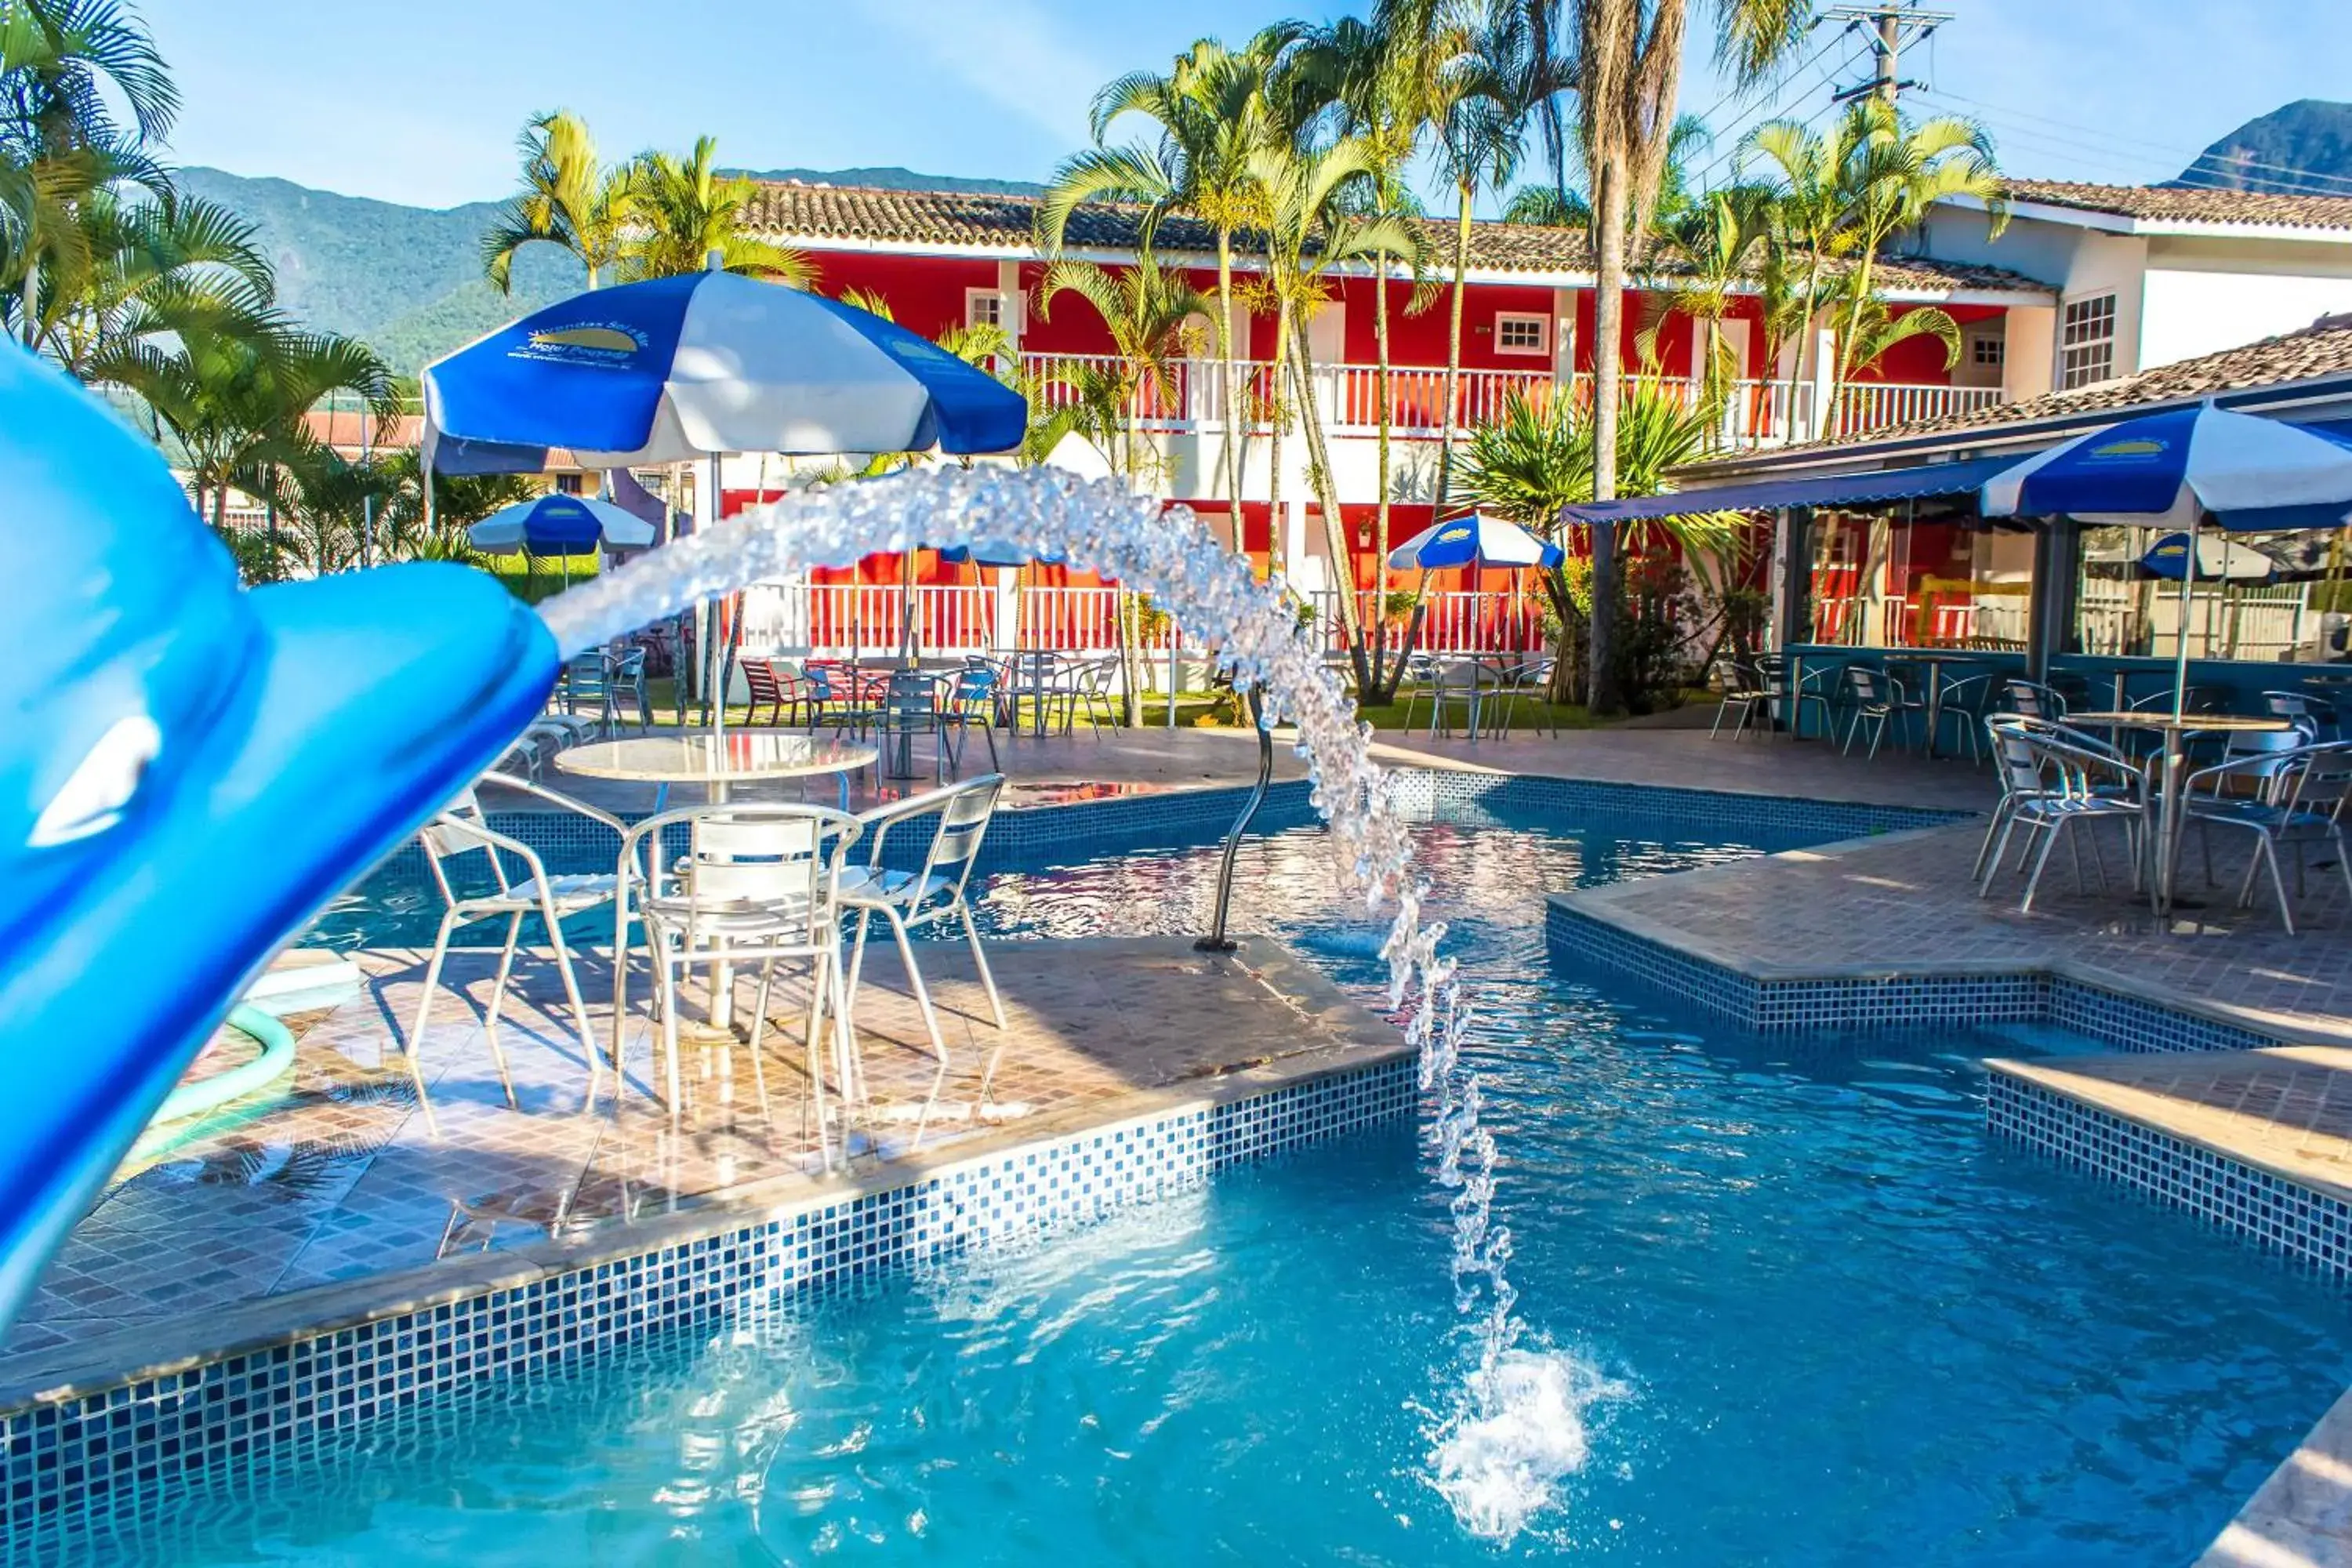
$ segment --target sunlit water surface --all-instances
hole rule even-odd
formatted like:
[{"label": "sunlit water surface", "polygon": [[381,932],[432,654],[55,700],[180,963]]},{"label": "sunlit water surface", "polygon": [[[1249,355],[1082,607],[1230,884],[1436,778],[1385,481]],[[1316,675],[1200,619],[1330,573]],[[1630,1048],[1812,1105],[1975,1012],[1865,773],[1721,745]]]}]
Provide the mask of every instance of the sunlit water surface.
[{"label": "sunlit water surface", "polygon": [[[1561,1559],[1629,1564],[2148,1564],[2193,1556],[2352,1376],[2341,1297],[2221,1235],[1987,1139],[1978,1058],[2033,1048],[2021,1035],[1758,1041],[1547,962],[1541,893],[1786,847],[1666,839],[1633,822],[1567,828],[1484,820],[1424,828],[1420,847],[1483,1009],[1474,1043],[1502,1154],[1497,1215],[1515,1232],[1521,1317],[1570,1372],[1541,1442],[1588,1447],[1559,1500],[1503,1552],[1465,1536],[1430,1480],[1435,1401],[1468,1352],[1448,1286],[1449,1218],[1415,1128],[1383,1128],[1223,1175],[1204,1190],[1041,1242],[935,1267],[713,1337],[682,1336],[383,1423],[347,1452],[263,1473],[245,1497],[194,1497],[107,1561],[318,1564],[1461,1563]],[[993,878],[986,923],[998,939],[1198,930],[1215,855],[1204,846]],[[1245,846],[1234,924],[1278,934],[1369,997],[1378,989],[1377,934],[1338,899],[1311,829]],[[344,912],[378,939],[400,924],[379,902]]]}]

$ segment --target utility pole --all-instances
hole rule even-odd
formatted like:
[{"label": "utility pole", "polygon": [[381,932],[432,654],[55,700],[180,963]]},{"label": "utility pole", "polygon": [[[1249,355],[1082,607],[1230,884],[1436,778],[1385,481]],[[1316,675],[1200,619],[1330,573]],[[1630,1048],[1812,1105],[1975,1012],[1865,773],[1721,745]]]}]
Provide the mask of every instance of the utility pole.
[{"label": "utility pole", "polygon": [[1923,43],[1941,24],[1953,20],[1953,14],[1923,10],[1902,0],[1884,0],[1880,5],[1835,6],[1823,13],[1824,19],[1843,22],[1850,30],[1864,32],[1871,43],[1874,68],[1870,81],[1838,89],[1832,101],[1842,104],[1870,97],[1893,109],[1903,88],[1926,88],[1925,81],[1899,78],[1900,55],[1906,44]]}]

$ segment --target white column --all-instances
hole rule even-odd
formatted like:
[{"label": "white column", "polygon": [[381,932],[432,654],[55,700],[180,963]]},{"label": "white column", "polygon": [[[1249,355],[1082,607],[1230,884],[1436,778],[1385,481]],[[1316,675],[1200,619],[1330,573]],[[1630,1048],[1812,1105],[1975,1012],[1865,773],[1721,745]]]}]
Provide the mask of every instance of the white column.
[{"label": "white column", "polygon": [[1837,347],[1834,330],[1823,326],[1816,333],[1812,373],[1812,434],[1817,439],[1831,434],[1827,426],[1834,386]]},{"label": "white column", "polygon": [[1001,259],[998,264],[996,287],[1003,299],[1003,327],[1013,341],[1015,353],[1019,353],[1025,332],[1025,299],[1020,279],[1020,262],[1016,259]]},{"label": "white column", "polygon": [[[1308,586],[1307,574],[1313,570],[1308,562],[1305,501],[1294,492],[1284,498],[1279,523],[1286,573],[1290,576],[1293,586],[1303,590]],[[1285,474],[1286,483],[1291,476]]]},{"label": "white column", "polygon": [[1552,291],[1553,341],[1553,377],[1556,384],[1564,387],[1572,385],[1575,374],[1578,290],[1568,288],[1555,288]]}]

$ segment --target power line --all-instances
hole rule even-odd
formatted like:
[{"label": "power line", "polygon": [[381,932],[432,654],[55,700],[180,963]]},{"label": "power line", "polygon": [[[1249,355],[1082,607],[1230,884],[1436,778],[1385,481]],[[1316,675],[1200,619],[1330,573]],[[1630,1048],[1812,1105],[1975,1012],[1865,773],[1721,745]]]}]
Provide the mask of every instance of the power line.
[{"label": "power line", "polygon": [[[2147,184],[2137,163],[2142,155],[2075,141],[2050,132],[2013,126],[1990,118],[1986,121],[1997,130],[2003,143],[2091,163],[2115,172],[2112,183],[2137,185]],[[2221,171],[2191,166],[2168,182],[2182,188],[2221,191],[2242,191],[2244,186],[2231,183]],[[2273,176],[2266,179],[2273,194],[2352,200],[2352,191]]]},{"label": "power line", "polygon": [[2208,160],[2224,161],[2232,167],[2272,171],[2296,180],[2348,187],[2345,194],[2352,194],[2352,176],[2243,158],[2236,158],[2174,144],[2163,143],[2089,127],[1981,100],[1939,89],[1925,89],[1929,96],[2011,119],[2033,121],[2125,149],[2143,150],[2189,159],[2190,168]]},{"label": "power line", "polygon": [[[1843,31],[1808,58],[1791,69],[1764,100],[1737,121],[1723,134],[1728,141],[1726,148],[1695,174],[1692,180],[1703,187],[1721,167],[1737,161],[1744,151],[1738,135],[1750,128],[1751,122],[1762,123],[1762,116],[1782,108],[1778,100],[1782,96],[1789,82],[1847,42]],[[1794,95],[1800,100],[1818,87],[1826,86],[1838,70],[1841,61],[1820,72]]]}]

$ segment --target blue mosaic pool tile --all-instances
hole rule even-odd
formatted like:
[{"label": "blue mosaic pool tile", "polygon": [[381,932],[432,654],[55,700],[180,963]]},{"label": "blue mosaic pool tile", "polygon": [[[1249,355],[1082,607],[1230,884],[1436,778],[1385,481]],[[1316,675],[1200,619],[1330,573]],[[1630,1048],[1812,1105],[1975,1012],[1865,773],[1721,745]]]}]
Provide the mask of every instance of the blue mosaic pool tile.
[{"label": "blue mosaic pool tile", "polygon": [[2338,1279],[2352,1279],[2352,1205],[2336,1198],[1995,1068],[1987,1079],[1987,1115],[1992,1132],[2246,1237],[2273,1252]]},{"label": "blue mosaic pool tile", "polygon": [[799,1293],[863,1283],[886,1271],[1072,1224],[1198,1184],[1220,1169],[1408,1115],[1417,1104],[1415,1064],[1403,1056],[1206,1107],[1181,1108],[953,1165],[904,1185],[674,1242],[638,1255],[202,1363],[182,1371],[0,1415],[0,1507],[7,1561],[43,1562],[59,1536],[159,1505],[169,1491],[199,1474],[358,1426],[390,1410],[539,1367],[604,1352],[657,1331],[710,1324],[775,1307]]}]

